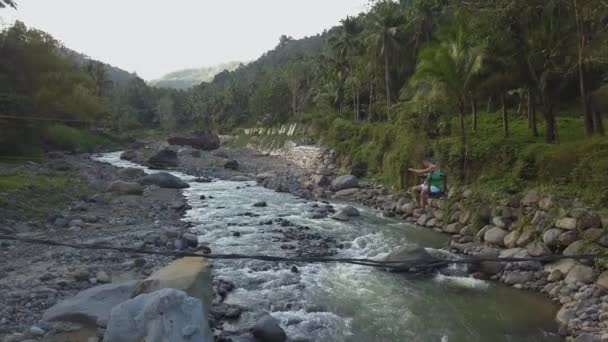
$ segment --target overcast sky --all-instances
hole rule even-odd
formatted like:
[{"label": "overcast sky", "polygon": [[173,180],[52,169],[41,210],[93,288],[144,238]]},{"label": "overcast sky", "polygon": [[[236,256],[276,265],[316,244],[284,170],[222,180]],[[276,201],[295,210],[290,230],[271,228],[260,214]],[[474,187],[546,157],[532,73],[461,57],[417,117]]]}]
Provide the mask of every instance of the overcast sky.
[{"label": "overcast sky", "polygon": [[297,38],[316,34],[337,24],[348,15],[356,15],[365,9],[367,0],[102,0],[18,0],[18,10],[6,9],[0,11],[0,16],[6,24],[17,18],[31,26],[47,31],[72,49],[129,71],[135,71],[143,78],[149,80],[157,78],[169,72],[190,67],[210,66],[229,61],[250,61],[276,46],[280,35],[285,34]]}]

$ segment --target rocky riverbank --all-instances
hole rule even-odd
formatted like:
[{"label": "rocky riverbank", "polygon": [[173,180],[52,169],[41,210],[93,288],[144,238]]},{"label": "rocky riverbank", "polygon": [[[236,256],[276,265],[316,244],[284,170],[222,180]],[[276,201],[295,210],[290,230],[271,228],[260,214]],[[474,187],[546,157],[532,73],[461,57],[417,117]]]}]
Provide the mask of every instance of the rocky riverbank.
[{"label": "rocky riverbank", "polygon": [[[407,221],[451,236],[450,251],[465,255],[495,258],[517,257],[522,258],[557,254],[567,256],[583,254],[604,253],[608,252],[608,212],[593,210],[576,201],[557,200],[552,196],[535,190],[498,199],[490,203],[481,201],[471,189],[453,187],[445,197],[430,201],[430,206],[425,209],[417,208],[410,194],[393,192],[383,186],[359,181],[354,175],[338,176],[336,154],[330,150],[319,149],[316,153],[317,162],[298,178],[302,185],[309,193],[318,198],[327,198],[365,205],[380,210],[388,217],[399,217]],[[574,341],[608,341],[608,274],[602,260],[583,260],[566,259],[550,263],[530,262],[507,263],[485,262],[475,266],[473,276],[501,282],[519,289],[542,292],[562,306],[555,319],[560,326],[560,334]],[[365,166],[359,165],[350,173],[360,175],[365,173]],[[282,181],[276,180],[261,182],[266,185]],[[284,179],[288,177],[277,174],[277,179]]]}]

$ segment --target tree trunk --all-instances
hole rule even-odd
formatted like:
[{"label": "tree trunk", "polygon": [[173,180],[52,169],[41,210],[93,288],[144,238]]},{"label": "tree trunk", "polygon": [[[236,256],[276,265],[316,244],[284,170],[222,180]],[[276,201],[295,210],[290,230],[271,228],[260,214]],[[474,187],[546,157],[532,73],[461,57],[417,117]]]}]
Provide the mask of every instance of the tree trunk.
[{"label": "tree trunk", "polygon": [[370,79],[370,83],[369,100],[368,117],[368,121],[372,122],[371,121],[373,110],[373,75]]},{"label": "tree trunk", "polygon": [[471,98],[472,108],[472,132],[476,132],[477,130],[477,105],[476,98],[474,97]]},{"label": "tree trunk", "polygon": [[506,106],[506,97],[504,93],[502,93],[501,96],[501,102],[503,129],[503,134],[504,138],[508,138],[510,134],[509,129],[509,124]]},{"label": "tree trunk", "polygon": [[585,64],[584,57],[584,51],[586,43],[585,29],[583,20],[579,5],[578,0],[573,0],[575,18],[577,29],[577,59],[578,57],[577,65],[579,77],[579,89],[584,117],[585,131],[587,135],[592,135],[593,133],[597,133],[594,129],[594,116],[593,118],[589,107],[586,86],[586,78],[584,64]]},{"label": "tree trunk", "polygon": [[554,108],[553,103],[545,103],[545,112],[544,114],[546,123],[545,126],[546,130],[545,137],[547,143],[557,143],[558,141],[556,122],[553,110]]},{"label": "tree trunk", "polygon": [[536,105],[534,97],[534,93],[530,90],[528,90],[528,126],[531,131],[533,137],[538,137],[538,132],[536,120]]},{"label": "tree trunk", "polygon": [[459,106],[459,115],[460,127],[462,143],[462,147],[461,152],[463,159],[463,171],[462,169],[463,178],[466,183],[467,176],[468,148],[468,143],[466,131],[465,120],[465,104],[463,100]]},{"label": "tree trunk", "polygon": [[385,47],[384,51],[385,73],[386,98],[387,112],[387,116],[389,122],[390,120],[390,112],[391,98],[390,83],[389,62],[389,55],[386,50],[386,41],[384,41],[384,47]]},{"label": "tree trunk", "polygon": [[486,110],[487,113],[490,113],[491,112],[492,98],[493,97],[489,96],[488,99]]},{"label": "tree trunk", "polygon": [[593,120],[593,125],[594,131],[596,134],[603,135],[605,134],[605,130],[604,130],[600,108],[593,108],[595,109],[590,110]]}]

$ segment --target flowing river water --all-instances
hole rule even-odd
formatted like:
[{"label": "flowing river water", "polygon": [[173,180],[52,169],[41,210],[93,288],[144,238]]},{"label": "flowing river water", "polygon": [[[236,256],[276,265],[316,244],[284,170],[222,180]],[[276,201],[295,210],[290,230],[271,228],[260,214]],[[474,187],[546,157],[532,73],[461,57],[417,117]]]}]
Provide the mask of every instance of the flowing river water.
[{"label": "flowing river water", "polygon": [[[291,265],[248,260],[214,261],[213,273],[215,278],[227,280],[235,284],[236,289],[226,297],[226,302],[247,308],[237,323],[224,325],[226,331],[242,329],[253,324],[255,312],[266,311],[279,320],[291,340],[322,342],[326,341],[389,342],[393,341],[450,342],[494,341],[563,341],[556,333],[557,327],[553,320],[557,307],[539,295],[492,283],[466,277],[432,276],[417,276],[389,273],[374,268],[343,264],[298,264],[298,273],[290,271]],[[257,186],[252,182],[215,181],[210,183],[195,183],[193,177],[177,172],[171,173],[191,183],[184,193],[191,208],[183,219],[193,224],[192,230],[217,253],[261,254],[283,256],[291,255],[276,242],[278,225],[263,223],[279,218],[310,227],[310,232],[336,238],[344,247],[337,256],[368,258],[380,255],[405,242],[415,243],[430,249],[445,247],[448,240],[444,235],[396,220],[382,217],[380,212],[360,206],[361,215],[348,222],[308,218],[314,203],[286,193],[279,193]],[[121,167],[139,167],[148,172],[157,172],[118,158],[121,153],[107,153],[96,159]],[[267,201],[268,207],[258,208],[251,206],[258,201]],[[337,209],[345,204],[332,203]]]}]

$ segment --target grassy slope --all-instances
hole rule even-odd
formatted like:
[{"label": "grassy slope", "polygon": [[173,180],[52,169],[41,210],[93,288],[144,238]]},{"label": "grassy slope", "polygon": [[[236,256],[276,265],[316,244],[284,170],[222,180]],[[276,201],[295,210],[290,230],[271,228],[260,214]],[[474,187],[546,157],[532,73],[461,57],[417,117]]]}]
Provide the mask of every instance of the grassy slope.
[{"label": "grassy slope", "polygon": [[[469,132],[468,165],[468,181],[475,189],[486,197],[499,197],[531,188],[539,188],[565,198],[577,197],[590,204],[600,206],[608,206],[608,137],[586,138],[580,118],[561,113],[558,121],[560,144],[546,144],[542,135],[544,129],[542,119],[538,119],[539,138],[532,137],[527,127],[527,118],[510,115],[511,137],[503,138],[501,116],[497,113],[480,113],[477,132]],[[461,144],[456,118],[450,123],[451,133],[432,139],[397,124],[357,123],[340,119],[333,119],[320,134],[325,144],[334,147],[342,159],[342,165],[347,166],[353,162],[363,160],[368,162],[370,169],[370,178],[402,189],[414,184],[417,180],[405,171],[409,167],[419,165],[421,159],[431,151],[447,173],[452,184],[463,182]]]}]

